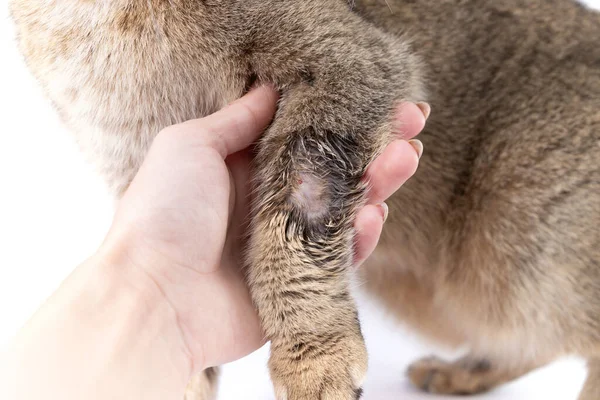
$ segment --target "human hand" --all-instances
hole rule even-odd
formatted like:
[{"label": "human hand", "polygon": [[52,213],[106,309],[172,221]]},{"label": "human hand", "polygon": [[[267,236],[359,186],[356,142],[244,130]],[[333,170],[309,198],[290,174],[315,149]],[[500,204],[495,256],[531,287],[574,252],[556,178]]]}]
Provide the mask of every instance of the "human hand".
[{"label": "human hand", "polygon": [[[113,259],[131,264],[154,284],[176,313],[183,339],[193,363],[193,372],[239,358],[258,348],[264,341],[257,315],[250,298],[241,269],[244,230],[249,208],[249,187],[251,152],[248,148],[269,124],[275,112],[277,93],[270,88],[260,87],[213,115],[167,128],[158,134],[143,165],[119,204],[112,227],[100,253]],[[415,172],[418,162],[417,148],[421,142],[411,144],[405,140],[415,136],[425,125],[425,113],[412,103],[404,103],[398,107],[396,126],[404,138],[392,142],[370,166],[365,177],[371,184],[367,205],[358,213],[355,225],[357,232],[355,251],[357,265],[365,260],[376,246],[387,211],[382,202],[394,192]]]}]

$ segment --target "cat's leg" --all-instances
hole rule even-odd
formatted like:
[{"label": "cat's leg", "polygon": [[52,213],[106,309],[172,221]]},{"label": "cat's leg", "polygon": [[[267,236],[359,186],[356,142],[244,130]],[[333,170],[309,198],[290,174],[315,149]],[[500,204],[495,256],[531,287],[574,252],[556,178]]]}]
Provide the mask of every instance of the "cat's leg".
[{"label": "cat's leg", "polygon": [[588,361],[588,375],[581,393],[578,399],[581,400],[595,400],[600,399],[600,359],[592,359]]},{"label": "cat's leg", "polygon": [[218,383],[218,368],[212,367],[203,371],[199,374],[193,377],[188,384],[184,397],[184,400],[212,400],[216,399]]},{"label": "cat's leg", "polygon": [[439,394],[465,395],[478,393],[487,391],[499,385],[516,379],[543,365],[542,363],[521,364],[517,367],[506,367],[499,363],[478,357],[466,356],[453,362],[448,362],[435,357],[424,358],[413,363],[409,367],[407,374],[411,382],[419,388],[427,392]]},{"label": "cat's leg", "polygon": [[363,200],[365,186],[361,179],[369,162],[388,140],[388,126],[395,101],[413,98],[411,88],[416,82],[406,47],[371,27],[351,12],[343,2],[331,1],[296,2],[284,1],[279,3],[251,2],[248,18],[257,18],[251,25],[265,28],[253,35],[249,53],[250,63],[259,80],[273,82],[284,90],[279,109],[272,125],[262,138],[256,160],[256,189],[248,259],[248,277],[251,293],[258,310],[266,336],[271,342],[270,370],[277,398],[281,400],[353,400],[359,397],[367,366],[367,357],[355,305],[349,291],[349,285],[353,254],[353,219]]},{"label": "cat's leg", "polygon": [[[355,399],[366,369],[366,358],[355,307],[348,291],[348,270],[352,262],[353,218],[363,199],[364,186],[359,183],[367,164],[386,143],[387,127],[395,100],[424,100],[414,94],[418,84],[416,62],[404,45],[380,32],[351,12],[347,3],[339,0],[315,0],[310,2],[249,0],[237,2],[154,2],[77,3],[13,0],[15,19],[21,21],[21,44],[33,69],[68,123],[85,134],[79,140],[85,148],[117,156],[116,164],[101,162],[106,176],[116,172],[120,179],[109,178],[119,193],[125,189],[154,135],[162,127],[211,112],[240,94],[251,72],[261,81],[275,84],[283,93],[280,110],[260,147],[255,208],[248,259],[250,288],[268,338],[272,341],[271,371],[280,399]],[[108,147],[98,142],[98,137],[110,142]],[[62,39],[47,41],[48,36]]]},{"label": "cat's leg", "polygon": [[[271,343],[270,371],[278,399],[295,400],[324,399],[354,399],[358,397],[367,366],[367,358],[355,305],[348,290],[352,257],[352,220],[355,210],[361,199],[361,191],[358,184],[362,169],[361,151],[353,140],[335,132],[323,133],[322,138],[312,126],[300,132],[287,131],[301,125],[290,123],[293,116],[307,111],[297,109],[292,112],[283,111],[263,142],[257,168],[260,184],[258,188],[249,253],[249,282],[254,302],[257,306],[264,330]],[[297,95],[297,102],[314,102],[310,95],[302,96],[300,91]],[[294,100],[289,105],[298,105]]]},{"label": "cat's leg", "polygon": [[[518,95],[510,96],[512,104],[529,104],[516,113],[507,103],[505,114],[487,128],[491,132],[479,149],[480,157],[472,166],[463,190],[447,216],[449,231],[437,269],[441,272],[435,292],[449,319],[465,333],[467,345],[490,362],[478,365],[481,358],[468,359],[453,363],[425,359],[412,365],[409,378],[418,386],[435,393],[476,393],[514,379],[564,354],[589,354],[590,349],[597,348],[598,319],[598,249],[596,245],[598,236],[598,196],[598,166],[591,162],[598,153],[590,151],[587,140],[593,140],[595,131],[581,124],[581,110],[593,114],[591,103],[562,100],[579,98],[565,89],[560,102],[544,91],[551,80],[539,86],[523,86]],[[590,362],[590,377],[582,396],[587,400],[597,397],[598,363]],[[555,104],[559,121],[546,122],[548,104]],[[568,137],[555,146],[548,145],[567,130]],[[514,132],[526,132],[523,136],[515,137]],[[573,160],[577,156],[576,168]]]},{"label": "cat's leg", "polygon": [[[413,232],[418,228],[410,229],[409,223],[397,223],[397,210],[403,210],[404,214],[409,207],[400,207],[395,197],[386,200],[392,213],[385,226],[378,247],[359,272],[364,283],[363,287],[372,295],[393,315],[400,321],[418,332],[422,336],[449,349],[457,349],[466,344],[468,338],[465,334],[448,315],[441,302],[436,301],[436,292],[435,275],[426,272],[432,270],[427,263],[412,256],[410,252],[399,251],[399,246],[394,239],[401,229],[409,228],[408,232]],[[419,254],[426,254],[427,246],[420,246],[424,250]],[[415,248],[419,248],[419,243],[413,243]]]}]

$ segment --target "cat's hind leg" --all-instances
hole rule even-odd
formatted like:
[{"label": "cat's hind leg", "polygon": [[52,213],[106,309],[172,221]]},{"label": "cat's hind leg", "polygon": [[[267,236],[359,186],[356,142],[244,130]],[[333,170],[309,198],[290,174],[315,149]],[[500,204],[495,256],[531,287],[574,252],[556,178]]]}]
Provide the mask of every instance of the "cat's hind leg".
[{"label": "cat's hind leg", "polygon": [[[416,386],[429,393],[458,395],[469,395],[487,391],[499,385],[517,379],[544,364],[542,363],[529,363],[510,368],[486,359],[468,355],[453,362],[448,362],[435,357],[429,357],[421,359],[411,364],[408,369],[407,374],[411,382]],[[590,397],[583,400],[592,400]]]}]

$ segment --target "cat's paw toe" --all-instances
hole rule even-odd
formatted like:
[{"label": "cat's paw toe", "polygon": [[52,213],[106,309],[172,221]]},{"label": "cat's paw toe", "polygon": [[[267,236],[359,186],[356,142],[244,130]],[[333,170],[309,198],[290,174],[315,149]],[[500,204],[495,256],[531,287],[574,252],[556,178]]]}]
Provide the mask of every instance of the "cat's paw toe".
[{"label": "cat's paw toe", "polygon": [[317,346],[312,346],[306,343],[290,347],[286,346],[287,350],[273,348],[269,365],[274,386],[277,400],[357,400],[361,398],[362,392],[362,383],[366,374],[367,362],[366,350],[361,337],[349,338],[340,337],[327,343],[321,343]]},{"label": "cat's paw toe", "polygon": [[447,362],[435,357],[428,357],[417,361],[410,365],[407,371],[408,377],[413,384],[424,391],[437,394],[444,394],[465,395],[479,393],[488,389],[481,373],[487,367],[481,363],[477,365],[469,366],[459,363],[455,363]]}]

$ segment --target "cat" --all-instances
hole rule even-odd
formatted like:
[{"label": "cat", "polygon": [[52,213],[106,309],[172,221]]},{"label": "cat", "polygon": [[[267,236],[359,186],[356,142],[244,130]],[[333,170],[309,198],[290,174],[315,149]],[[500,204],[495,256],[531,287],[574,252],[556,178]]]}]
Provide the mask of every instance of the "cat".
[{"label": "cat", "polygon": [[[366,289],[403,321],[444,345],[469,347],[467,356],[451,363],[433,357],[416,361],[408,370],[409,379],[424,391],[447,394],[472,394],[494,388],[568,353],[588,358],[590,371],[579,400],[600,399],[600,68],[600,15],[568,0],[168,0],[59,1],[55,0],[10,0],[11,13],[17,28],[19,46],[27,63],[65,123],[73,130],[83,151],[94,160],[117,198],[127,189],[156,133],[168,125],[210,114],[242,95],[254,80],[274,85],[282,93],[276,117],[259,142],[254,168],[258,195],[253,207],[247,263],[248,284],[271,348],[269,368],[278,400],[349,400],[359,398],[368,363],[356,308],[348,287],[352,261],[353,217],[364,200],[366,184],[360,179],[369,163],[391,139],[389,120],[398,101],[429,101],[433,111],[420,138],[426,147],[417,174],[388,201],[391,210],[378,248],[361,272]],[[217,372],[210,368],[191,382],[185,398],[214,399]],[[307,199],[296,200],[300,190]]]}]

